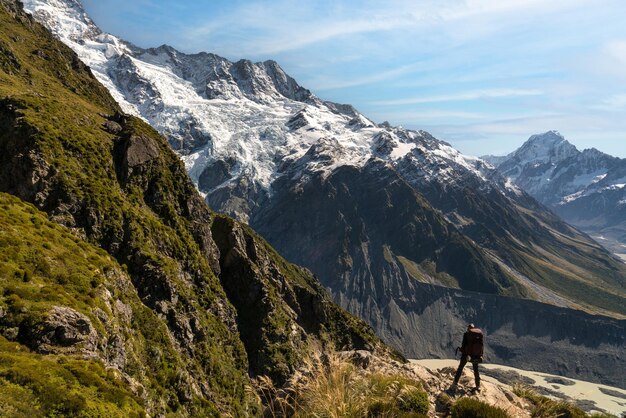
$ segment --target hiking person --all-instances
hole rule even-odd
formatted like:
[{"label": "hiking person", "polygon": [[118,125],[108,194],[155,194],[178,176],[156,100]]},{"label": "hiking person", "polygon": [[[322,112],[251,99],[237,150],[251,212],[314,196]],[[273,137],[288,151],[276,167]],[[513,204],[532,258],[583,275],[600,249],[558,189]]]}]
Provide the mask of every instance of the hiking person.
[{"label": "hiking person", "polygon": [[461,359],[452,384],[452,388],[456,388],[462,374],[463,369],[469,360],[472,363],[475,380],[475,391],[480,392],[480,377],[478,368],[478,364],[483,361],[483,332],[475,326],[472,322],[468,326],[466,331],[463,336],[462,344],[460,348],[461,354]]}]

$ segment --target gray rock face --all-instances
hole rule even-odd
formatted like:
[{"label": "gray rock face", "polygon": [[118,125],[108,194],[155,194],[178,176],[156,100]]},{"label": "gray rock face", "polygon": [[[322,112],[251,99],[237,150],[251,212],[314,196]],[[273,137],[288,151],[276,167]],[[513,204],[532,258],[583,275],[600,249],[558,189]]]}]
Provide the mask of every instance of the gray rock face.
[{"label": "gray rock face", "polygon": [[38,324],[22,324],[18,338],[27,345],[38,352],[46,354],[54,353],[61,354],[81,354],[87,356],[94,356],[96,351],[98,336],[89,318],[82,314],[68,307],[54,306]]},{"label": "gray rock face", "polygon": [[231,173],[234,169],[236,162],[234,159],[228,159],[226,160],[218,160],[206,166],[206,167],[200,175],[198,182],[198,186],[200,190],[212,190],[231,179],[232,177]]},{"label": "gray rock face", "polygon": [[212,231],[220,252],[220,280],[231,302],[237,310],[237,321],[238,329],[247,351],[251,372],[255,375],[266,375],[281,383],[287,380],[307,351],[312,338],[318,338],[327,349],[346,347],[374,350],[379,344],[370,329],[360,321],[355,322],[355,326],[347,326],[344,322],[347,314],[329,301],[327,294],[308,270],[299,267],[282,265],[275,252],[250,229],[224,217],[216,217],[212,226]]},{"label": "gray rock face", "polygon": [[163,132],[172,148],[182,153],[192,152],[209,144],[212,142],[213,138],[211,134],[204,132],[199,126],[200,124],[194,117],[190,116],[186,120],[180,121],[177,129],[170,129]]},{"label": "gray rock face", "polygon": [[143,164],[159,156],[159,152],[157,144],[150,138],[142,136],[132,136],[127,143],[123,161],[123,166],[130,169]]},{"label": "gray rock face", "polygon": [[155,113],[163,110],[161,94],[152,86],[150,82],[140,75],[135,64],[129,55],[123,54],[114,59],[108,70],[108,74],[114,82],[126,91],[132,97],[135,102],[140,104],[140,106],[144,112]]}]

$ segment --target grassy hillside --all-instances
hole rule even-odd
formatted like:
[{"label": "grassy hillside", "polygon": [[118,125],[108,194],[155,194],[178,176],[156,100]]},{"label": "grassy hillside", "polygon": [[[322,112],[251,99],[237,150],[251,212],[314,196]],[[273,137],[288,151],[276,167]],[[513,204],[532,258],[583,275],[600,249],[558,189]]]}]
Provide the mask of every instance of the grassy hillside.
[{"label": "grassy hillside", "polygon": [[[16,195],[50,214],[51,219],[75,230],[89,241],[106,249],[126,268],[142,302],[160,316],[168,327],[166,339],[177,347],[186,376],[180,376],[182,393],[173,395],[173,404],[164,407],[173,411],[180,401],[196,403],[191,395],[195,390],[213,408],[235,411],[245,410],[246,354],[234,328],[234,314],[210,265],[210,245],[202,240],[202,227],[193,224],[196,219],[208,220],[210,215],[200,199],[193,194],[193,186],[186,176],[184,168],[159,135],[141,121],[119,115],[117,107],[107,92],[80,62],[72,51],[56,40],[42,27],[19,13],[16,19],[0,6],[0,43],[3,56],[0,74],[0,151],[2,162],[0,173],[0,189]],[[201,212],[194,220],[190,214],[194,211]]]},{"label": "grassy hillside", "polygon": [[[0,192],[0,313],[0,416],[59,416],[83,414],[87,416],[143,416],[145,405],[154,410],[177,410],[178,396],[167,383],[175,377],[175,369],[182,367],[182,360],[167,335],[167,330],[154,313],[142,304],[125,270],[104,251],[78,238],[67,229],[50,222],[44,213],[12,196]],[[126,372],[144,392],[144,397],[132,392],[129,380],[123,379],[122,371]],[[104,358],[119,368],[106,369],[98,358]],[[147,405],[152,399],[161,398],[162,405]]]}]

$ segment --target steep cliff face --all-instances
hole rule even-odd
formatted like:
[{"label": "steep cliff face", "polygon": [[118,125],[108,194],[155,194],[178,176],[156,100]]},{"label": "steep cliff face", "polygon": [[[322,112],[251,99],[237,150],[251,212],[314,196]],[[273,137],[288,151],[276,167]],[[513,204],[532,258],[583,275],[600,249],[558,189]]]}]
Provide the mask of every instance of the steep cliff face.
[{"label": "steep cliff face", "polygon": [[224,216],[219,216],[213,221],[212,231],[220,252],[221,282],[230,301],[237,310],[237,322],[239,331],[249,357],[250,367],[254,375],[264,375],[272,377],[277,383],[282,383],[293,374],[295,367],[302,363],[303,355],[313,345],[321,345],[333,350],[340,350],[348,348],[389,351],[384,349],[371,330],[365,323],[351,316],[329,300],[325,290],[308,270],[286,262],[250,228]]},{"label": "steep cliff face", "polygon": [[[279,384],[307,357],[309,349],[345,346],[386,350],[365,325],[332,304],[310,275],[284,261],[263,241],[231,220],[216,220],[196,190],[182,163],[159,134],[137,118],[126,116],[74,53],[21,11],[16,2],[4,1],[0,3],[0,168],[0,190],[31,203],[51,219],[13,198],[3,197],[3,213],[31,211],[33,227],[21,225],[25,234],[3,242],[3,270],[11,280],[2,282],[0,331],[6,338],[44,356],[7,354],[33,363],[57,361],[44,355],[61,354],[71,363],[85,356],[93,360],[81,367],[94,367],[105,389],[121,380],[120,399],[129,399],[119,413],[144,410],[153,415],[239,415],[259,413],[259,404],[247,389],[250,374],[269,374]],[[43,403],[45,392],[35,381],[17,379],[10,368],[0,372],[10,384],[22,386]],[[263,338],[257,342],[246,321],[260,304],[267,308],[259,331]],[[62,258],[76,252],[77,245],[86,258],[82,270],[74,271]],[[33,244],[26,259],[16,261],[10,256]],[[43,222],[51,232],[45,236],[36,231],[36,224]],[[104,388],[95,392],[97,402],[108,399]],[[3,218],[3,227],[12,230],[16,227],[10,218]],[[53,380],[64,368],[56,366],[49,376]],[[90,409],[90,397],[83,406],[67,406]],[[236,291],[253,296],[238,299]],[[39,246],[51,250],[35,254]],[[90,384],[86,376],[77,386]],[[113,370],[110,380],[103,367]]]}]

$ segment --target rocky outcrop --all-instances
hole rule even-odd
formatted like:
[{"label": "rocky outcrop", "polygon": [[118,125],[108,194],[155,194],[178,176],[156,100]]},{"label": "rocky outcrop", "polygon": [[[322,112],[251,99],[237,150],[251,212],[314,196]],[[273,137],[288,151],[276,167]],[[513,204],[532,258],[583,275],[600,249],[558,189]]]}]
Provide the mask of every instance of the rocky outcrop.
[{"label": "rocky outcrop", "polygon": [[247,351],[252,373],[256,376],[267,375],[282,385],[295,371],[297,367],[313,348],[312,344],[315,339],[324,345],[323,351],[350,347],[373,350],[377,348],[384,350],[365,323],[355,319],[329,301],[324,290],[309,271],[277,260],[277,254],[250,229],[225,217],[217,217],[213,222],[212,230],[220,252],[220,280],[231,302],[237,311],[237,326]]},{"label": "rocky outcrop", "polygon": [[55,306],[37,323],[25,323],[21,325],[20,333],[17,338],[36,351],[46,354],[78,354],[93,357],[97,346],[97,333],[88,317],[68,307]]}]

